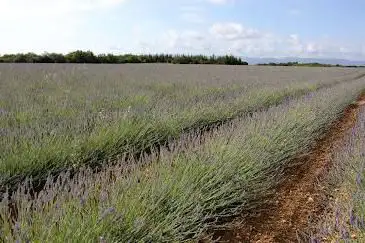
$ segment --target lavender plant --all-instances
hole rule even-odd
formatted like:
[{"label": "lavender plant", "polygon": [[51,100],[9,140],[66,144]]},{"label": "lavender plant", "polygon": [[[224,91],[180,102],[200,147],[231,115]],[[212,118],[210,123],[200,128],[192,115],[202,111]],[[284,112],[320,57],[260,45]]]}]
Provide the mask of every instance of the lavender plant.
[{"label": "lavender plant", "polygon": [[356,242],[365,242],[365,183],[364,179],[365,173],[365,155],[364,151],[365,145],[365,108],[362,106],[358,115],[356,124],[348,134],[345,142],[334,151],[333,158],[334,168],[328,177],[328,187],[334,190],[331,193],[333,198],[330,202],[327,212],[323,218],[319,223],[312,225],[311,230],[312,237],[323,241]]}]

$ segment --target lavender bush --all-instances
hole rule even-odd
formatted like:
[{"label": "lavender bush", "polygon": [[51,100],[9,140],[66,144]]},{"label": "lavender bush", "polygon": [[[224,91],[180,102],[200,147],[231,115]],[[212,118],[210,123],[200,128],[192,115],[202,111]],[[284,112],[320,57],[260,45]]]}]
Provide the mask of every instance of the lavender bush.
[{"label": "lavender bush", "polygon": [[333,197],[328,208],[326,216],[317,224],[312,226],[312,236],[323,241],[342,242],[365,242],[365,151],[365,107],[362,106],[358,115],[356,124],[348,134],[345,142],[335,150],[333,155],[334,167],[329,176],[327,187],[334,188]]}]

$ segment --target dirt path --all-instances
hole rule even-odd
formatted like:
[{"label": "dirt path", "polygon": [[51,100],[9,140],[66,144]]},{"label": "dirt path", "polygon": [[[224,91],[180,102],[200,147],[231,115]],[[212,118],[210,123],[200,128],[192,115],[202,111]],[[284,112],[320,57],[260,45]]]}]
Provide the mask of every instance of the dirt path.
[{"label": "dirt path", "polygon": [[345,132],[355,124],[357,114],[361,105],[365,105],[365,94],[358,98],[357,103],[347,107],[342,117],[332,125],[324,138],[319,141],[310,154],[304,157],[300,158],[302,165],[289,169],[286,173],[288,178],[283,185],[279,188],[276,196],[273,200],[273,206],[255,218],[235,221],[229,229],[222,232],[218,232],[216,237],[220,237],[219,242],[298,242],[297,233],[306,228],[309,219],[319,217],[326,204],[326,197],[319,183],[321,179],[328,171],[331,165],[331,152],[333,148],[340,145],[345,135]]}]

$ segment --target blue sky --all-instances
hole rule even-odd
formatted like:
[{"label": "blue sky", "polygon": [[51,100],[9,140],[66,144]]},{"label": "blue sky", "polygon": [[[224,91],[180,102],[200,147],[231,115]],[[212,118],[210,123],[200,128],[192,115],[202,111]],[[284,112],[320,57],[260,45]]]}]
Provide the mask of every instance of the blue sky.
[{"label": "blue sky", "polygon": [[0,0],[0,54],[32,51],[37,53],[48,52],[68,52],[76,49],[91,50],[97,53],[105,52],[122,53],[175,53],[230,54],[253,57],[302,57],[345,58],[355,60],[365,60],[365,34],[364,30],[365,18],[363,12],[365,8],[365,1],[357,0],[309,0],[305,1],[297,0],[177,0],[173,1],[163,0],[149,1],[143,0]]}]

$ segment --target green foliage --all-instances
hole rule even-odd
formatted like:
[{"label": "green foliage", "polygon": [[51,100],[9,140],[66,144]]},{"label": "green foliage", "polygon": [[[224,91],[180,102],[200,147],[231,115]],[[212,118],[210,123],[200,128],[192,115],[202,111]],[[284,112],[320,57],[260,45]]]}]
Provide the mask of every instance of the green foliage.
[{"label": "green foliage", "polygon": [[78,50],[79,51],[72,52],[65,55],[65,60],[69,63],[98,63],[99,61],[97,57],[90,51],[86,51],[86,52]]},{"label": "green foliage", "polygon": [[358,68],[365,67],[365,66],[349,65],[345,65],[335,64],[337,65],[318,63],[319,62],[309,63],[290,62],[284,63],[277,63],[271,62],[269,63],[261,63],[257,65],[262,66],[290,66],[309,67],[341,67],[354,68]]},{"label": "green foliage", "polygon": [[23,53],[0,56],[0,63],[72,63],[103,63],[112,64],[135,63],[163,63],[186,64],[213,64],[236,65],[247,65],[249,64],[241,59],[242,58],[231,56],[233,55],[218,56],[190,55],[168,55],[170,54],[140,55],[128,54],[122,55],[104,54],[94,55],[94,53],[90,51],[86,51],[76,50],[78,51],[71,52],[65,55],[53,53],[46,53],[39,55],[33,53],[21,54]]}]

